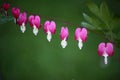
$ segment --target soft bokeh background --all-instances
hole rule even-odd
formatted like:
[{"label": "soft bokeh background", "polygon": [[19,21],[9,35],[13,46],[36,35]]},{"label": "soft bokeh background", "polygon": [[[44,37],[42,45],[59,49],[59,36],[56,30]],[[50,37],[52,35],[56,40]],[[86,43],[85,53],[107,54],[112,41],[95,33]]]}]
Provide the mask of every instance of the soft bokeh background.
[{"label": "soft bokeh background", "polygon": [[[77,26],[69,25],[67,25],[62,22],[58,20],[55,20],[57,25],[57,30],[55,35],[53,35],[52,41],[49,43],[46,39],[46,35],[43,31],[42,27],[39,31],[38,36],[34,36],[32,32],[32,28],[30,28],[29,24],[26,25],[27,29],[25,33],[24,34],[20,32],[19,26],[15,25],[13,21],[4,24],[0,24],[0,72],[2,79],[3,80],[120,80],[120,63],[118,59],[120,55],[120,50],[119,50],[115,48],[115,54],[112,58],[111,56],[108,61],[109,61],[108,65],[104,65],[103,61],[103,57],[99,57],[97,54],[97,47],[100,42],[105,41],[102,37],[92,32],[89,32],[87,42],[83,44],[85,45],[81,51],[77,46],[77,41],[74,40],[74,32]],[[11,5],[11,7],[15,6],[20,7],[22,11],[26,10],[30,13],[39,14],[41,15],[41,22],[43,25],[45,20],[49,20],[46,16],[54,18],[59,18],[63,20],[71,23],[80,25],[83,20],[82,14],[83,12],[88,13],[89,13],[89,11],[86,5],[87,0],[8,0],[8,1]],[[64,49],[62,49],[60,45],[60,41],[59,34],[61,26],[68,26],[70,34],[69,33],[68,46]],[[106,1],[112,13],[119,17],[120,15],[120,1],[118,0],[108,0]],[[91,0],[99,5],[103,0]],[[1,4],[5,0],[1,0],[0,3]]]}]

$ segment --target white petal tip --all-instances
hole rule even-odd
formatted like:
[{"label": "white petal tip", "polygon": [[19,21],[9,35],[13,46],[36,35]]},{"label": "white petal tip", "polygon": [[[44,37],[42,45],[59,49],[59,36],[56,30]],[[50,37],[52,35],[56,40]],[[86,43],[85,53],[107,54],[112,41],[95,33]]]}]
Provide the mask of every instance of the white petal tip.
[{"label": "white petal tip", "polygon": [[26,28],[24,24],[21,26],[20,27],[20,28],[23,34],[26,30]]},{"label": "white petal tip", "polygon": [[48,31],[47,38],[48,42],[51,42],[52,36],[51,32]]},{"label": "white petal tip", "polygon": [[16,25],[16,18],[14,18],[14,22]]},{"label": "white petal tip", "polygon": [[107,64],[107,62],[103,62],[106,64]]},{"label": "white petal tip", "polygon": [[51,36],[48,36],[47,34],[47,38],[48,42],[51,42]]},{"label": "white petal tip", "polygon": [[104,57],[104,63],[107,64],[108,63],[107,58],[108,56],[105,52]]},{"label": "white petal tip", "polygon": [[66,40],[62,40],[61,43],[62,48],[65,48],[67,45],[67,41]]},{"label": "white petal tip", "polygon": [[33,33],[36,37],[38,33],[34,32]]},{"label": "white petal tip", "polygon": [[34,27],[33,32],[33,33],[36,37],[38,33],[38,28]]},{"label": "white petal tip", "polygon": [[81,50],[83,46],[83,44],[81,40],[79,40],[78,45],[79,49]]}]

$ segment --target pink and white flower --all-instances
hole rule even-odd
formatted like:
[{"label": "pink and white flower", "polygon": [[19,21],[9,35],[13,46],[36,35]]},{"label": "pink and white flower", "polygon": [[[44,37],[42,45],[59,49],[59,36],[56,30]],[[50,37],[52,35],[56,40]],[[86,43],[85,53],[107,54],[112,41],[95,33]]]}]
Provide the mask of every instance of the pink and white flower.
[{"label": "pink and white flower", "polygon": [[52,38],[52,34],[55,34],[56,30],[56,23],[53,21],[46,21],[44,24],[44,32],[47,33],[47,40],[50,42]]},{"label": "pink and white flower", "polygon": [[68,36],[69,35],[68,28],[66,27],[62,27],[61,29],[60,36],[61,41],[62,39],[61,44],[62,48],[65,48],[67,46],[67,42]]},{"label": "pink and white flower", "polygon": [[18,23],[18,19],[20,14],[20,9],[19,8],[13,7],[12,9],[12,13],[14,17],[14,22],[17,24]]},{"label": "pink and white flower", "polygon": [[41,26],[40,21],[40,17],[37,15],[33,16],[35,15],[33,15],[29,16],[29,18],[30,25],[33,29],[33,32],[35,36],[37,36],[39,29]]},{"label": "pink and white flower", "polygon": [[104,63],[107,64],[108,63],[107,60],[108,55],[109,56],[113,56],[114,52],[113,45],[112,43],[105,43],[103,42],[99,44],[98,47],[98,55],[100,56],[104,56]]},{"label": "pink and white flower", "polygon": [[20,13],[18,20],[18,24],[20,25],[20,28],[23,34],[25,32],[26,28],[25,26],[27,22],[27,16],[26,12],[22,12],[24,13]]},{"label": "pink and white flower", "polygon": [[4,3],[2,6],[5,11],[5,15],[8,16],[8,9],[10,8],[10,4],[8,3]]},{"label": "pink and white flower", "polygon": [[82,49],[83,45],[83,42],[85,42],[87,38],[87,29],[85,28],[77,28],[75,31],[75,37],[74,35],[75,40],[79,41],[78,42],[78,45],[79,49]]}]

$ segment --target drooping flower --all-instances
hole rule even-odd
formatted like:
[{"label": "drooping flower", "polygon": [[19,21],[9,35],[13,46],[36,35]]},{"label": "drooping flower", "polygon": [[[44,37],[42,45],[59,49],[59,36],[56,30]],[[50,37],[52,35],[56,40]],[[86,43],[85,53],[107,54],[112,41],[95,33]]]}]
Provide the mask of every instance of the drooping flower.
[{"label": "drooping flower", "polygon": [[12,9],[12,13],[14,17],[14,22],[17,24],[18,23],[18,19],[20,14],[20,9],[19,8],[13,7]]},{"label": "drooping flower", "polygon": [[56,30],[56,23],[53,21],[46,21],[44,24],[44,32],[47,33],[47,40],[50,42],[52,38],[52,34],[55,34]]},{"label": "drooping flower", "polygon": [[41,26],[40,22],[40,18],[37,14],[36,16],[32,15],[30,16],[29,17],[30,26],[33,28],[33,32],[35,36],[38,34],[38,30]]},{"label": "drooping flower", "polygon": [[65,48],[67,46],[67,42],[68,36],[69,35],[68,28],[66,27],[62,27],[61,29],[60,36],[61,41],[62,39],[61,44],[62,48]]},{"label": "drooping flower", "polygon": [[25,26],[27,22],[27,16],[26,12],[22,12],[24,13],[20,13],[18,20],[18,23],[23,34],[25,32],[26,28]]},{"label": "drooping flower", "polygon": [[108,55],[109,56],[113,56],[114,52],[113,48],[113,44],[108,42],[109,43],[104,44],[106,43],[103,42],[99,44],[98,47],[98,55],[100,56],[104,56],[104,63],[107,64],[108,63],[107,60]]},{"label": "drooping flower", "polygon": [[87,29],[85,28],[77,28],[75,31],[75,35],[74,36],[75,40],[79,41],[78,42],[78,45],[79,49],[82,49],[83,45],[83,42],[85,42],[87,38]]},{"label": "drooping flower", "polygon": [[8,9],[10,8],[10,4],[8,3],[4,3],[2,6],[5,11],[5,15],[8,16]]}]

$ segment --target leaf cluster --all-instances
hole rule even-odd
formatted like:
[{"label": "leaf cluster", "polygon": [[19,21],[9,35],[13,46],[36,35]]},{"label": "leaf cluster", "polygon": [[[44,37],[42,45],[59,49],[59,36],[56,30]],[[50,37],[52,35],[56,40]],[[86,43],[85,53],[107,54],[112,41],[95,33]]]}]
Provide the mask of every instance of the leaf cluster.
[{"label": "leaf cluster", "polygon": [[103,35],[111,42],[115,43],[115,45],[120,47],[120,18],[114,16],[110,11],[106,3],[104,2],[101,3],[99,7],[97,4],[96,4],[92,2],[89,2],[87,5],[90,11],[93,15],[91,16],[87,15],[89,14],[83,13],[83,18],[84,16],[85,21],[82,22],[81,25],[91,30],[97,31],[98,32],[102,35]]}]

